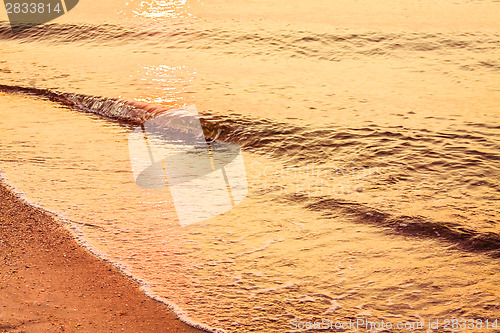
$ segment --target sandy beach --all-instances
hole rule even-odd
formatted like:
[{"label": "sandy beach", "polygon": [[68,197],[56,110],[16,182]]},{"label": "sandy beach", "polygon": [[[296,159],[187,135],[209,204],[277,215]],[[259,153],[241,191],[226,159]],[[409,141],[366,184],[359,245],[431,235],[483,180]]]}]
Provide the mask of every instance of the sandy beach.
[{"label": "sandy beach", "polygon": [[120,273],[114,266],[99,259],[80,247],[67,230],[53,217],[42,211],[26,204],[16,197],[5,185],[0,184],[0,235],[0,256],[2,260],[0,267],[0,332],[76,332],[200,332],[181,322],[165,305],[150,298],[143,294],[138,284]]}]

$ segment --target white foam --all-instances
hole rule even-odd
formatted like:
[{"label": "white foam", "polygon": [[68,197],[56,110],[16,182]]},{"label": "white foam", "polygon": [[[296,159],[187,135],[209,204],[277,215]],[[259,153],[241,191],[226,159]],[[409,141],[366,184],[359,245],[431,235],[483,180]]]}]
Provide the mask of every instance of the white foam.
[{"label": "white foam", "polygon": [[261,247],[255,248],[251,250],[240,253],[234,256],[234,258],[238,258],[239,257],[257,252],[262,251],[269,247],[272,244],[276,242],[274,239],[272,239],[268,241],[263,245]]},{"label": "white foam", "polygon": [[165,304],[174,314],[178,316],[179,320],[193,327],[207,332],[218,333],[226,333],[225,330],[214,328],[197,321],[190,317],[188,313],[174,303],[166,300],[152,291],[148,282],[131,274],[127,266],[113,261],[107,256],[95,248],[88,240],[83,237],[83,233],[79,224],[71,221],[64,217],[62,213],[46,209],[38,203],[30,201],[27,197],[26,193],[17,188],[8,182],[8,178],[2,170],[0,170],[0,182],[16,195],[23,203],[31,206],[51,215],[71,232],[71,234],[78,244],[84,248],[89,252],[104,261],[114,266],[123,274],[139,284],[143,293],[149,297],[157,301]]}]

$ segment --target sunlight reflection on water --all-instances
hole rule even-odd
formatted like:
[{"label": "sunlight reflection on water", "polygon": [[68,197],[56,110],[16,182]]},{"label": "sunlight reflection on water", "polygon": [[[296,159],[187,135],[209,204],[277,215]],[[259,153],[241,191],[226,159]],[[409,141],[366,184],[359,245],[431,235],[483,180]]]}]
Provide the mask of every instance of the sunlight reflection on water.
[{"label": "sunlight reflection on water", "polygon": [[193,15],[186,10],[186,0],[154,0],[152,1],[142,1],[137,3],[137,8],[132,12],[136,15],[140,17],[156,19],[157,18],[166,18],[170,19],[175,18],[180,18],[189,17]]},{"label": "sunlight reflection on water", "polygon": [[145,92],[141,96],[137,96],[134,100],[149,103],[153,103],[163,105],[182,106],[190,102],[194,99],[193,92],[189,91],[197,71],[182,65],[177,66],[161,65],[148,65],[140,68],[137,73],[132,76],[143,82]]}]

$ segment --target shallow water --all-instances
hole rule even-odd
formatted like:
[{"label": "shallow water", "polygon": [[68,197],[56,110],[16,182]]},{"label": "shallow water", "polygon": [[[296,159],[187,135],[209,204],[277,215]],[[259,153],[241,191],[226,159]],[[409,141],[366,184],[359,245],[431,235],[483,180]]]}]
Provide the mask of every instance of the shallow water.
[{"label": "shallow water", "polygon": [[[500,317],[498,258],[500,239],[500,87],[500,41],[497,15],[500,3],[492,1],[353,3],[347,7],[340,2],[314,3],[266,1],[255,3],[156,1],[150,3],[110,1],[98,9],[86,1],[56,22],[13,36],[6,22],[0,22],[0,84],[4,85],[0,98],[0,168],[8,181],[30,200],[65,217],[89,246],[146,284],[148,291],[173,306],[184,320],[206,327],[234,332],[290,330],[290,320],[350,319],[365,318],[395,322],[453,318],[492,319]],[[127,140],[133,126],[97,116],[140,122],[184,104],[196,104],[207,136],[220,131],[220,139],[242,146],[250,192],[245,201],[227,213],[187,227],[180,227],[169,191],[140,189],[132,177]]]},{"label": "shallow water", "polygon": [[[269,181],[285,183],[285,179],[274,179],[272,175],[283,170],[277,163],[250,153],[245,154],[250,190],[248,198],[233,210],[221,216],[184,228],[179,225],[167,192],[160,190],[142,190],[136,186],[131,175],[127,147],[129,128],[47,102],[28,97],[3,94],[1,98],[2,108],[1,132],[8,133],[2,140],[2,168],[8,181],[24,192],[29,200],[60,214],[76,226],[79,233],[96,251],[125,268],[127,272],[147,283],[149,291],[181,309],[184,319],[231,331],[281,331],[287,328],[291,319],[311,320],[315,318],[360,318],[365,316],[387,321],[418,321],[422,319],[455,317],[476,318],[494,318],[498,312],[498,263],[495,259],[450,248],[450,244],[398,235],[378,227],[360,224],[354,216],[339,212],[326,215],[305,209],[300,202],[290,203],[285,192],[275,191]],[[305,170],[304,177],[312,176]]]}]

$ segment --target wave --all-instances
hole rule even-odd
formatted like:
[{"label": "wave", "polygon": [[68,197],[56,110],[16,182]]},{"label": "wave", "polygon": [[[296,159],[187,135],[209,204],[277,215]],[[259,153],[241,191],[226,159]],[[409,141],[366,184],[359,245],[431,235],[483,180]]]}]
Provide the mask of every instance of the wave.
[{"label": "wave", "polygon": [[[245,148],[257,150],[269,156],[282,159],[286,157],[294,163],[324,162],[330,160],[333,152],[337,155],[355,152],[350,162],[362,163],[377,159],[381,162],[379,166],[386,166],[396,163],[401,159],[405,159],[405,164],[421,170],[431,171],[439,168],[440,173],[445,168],[451,170],[470,170],[475,167],[483,169],[480,175],[489,170],[493,173],[498,172],[498,161],[500,161],[500,133],[497,126],[478,123],[466,123],[474,129],[468,132],[462,129],[446,132],[435,132],[424,129],[408,129],[400,126],[390,127],[383,127],[372,125],[356,128],[335,128],[317,129],[266,119],[255,119],[237,114],[216,115],[205,112],[200,117],[206,138],[212,140],[216,137],[221,141],[233,142]],[[6,85],[0,85],[0,91],[40,96],[57,103],[75,108],[80,111],[91,113],[117,121],[136,125],[166,113],[176,116],[173,108],[149,103],[70,93],[63,93],[50,90]],[[500,191],[500,184],[494,183],[494,187]],[[483,128],[490,130],[482,134]]]},{"label": "wave", "polygon": [[[424,129],[408,129],[401,126],[383,127],[372,125],[356,128],[338,128],[314,129],[268,119],[256,119],[236,114],[217,115],[203,112],[201,120],[207,139],[213,139],[217,136],[219,140],[233,142],[247,148],[259,148],[268,155],[293,157],[297,153],[308,156],[308,161],[322,162],[328,159],[332,150],[353,148],[359,151],[358,156],[361,161],[379,156],[390,156],[392,160],[396,155],[409,152],[418,153],[419,158],[423,156],[430,160],[447,160],[448,166],[454,168],[469,167],[486,162],[497,163],[500,159],[500,132],[492,131],[482,134],[481,129],[499,130],[499,127],[480,123],[466,123],[474,129],[470,131],[459,130],[446,132],[435,132]],[[71,93],[63,93],[45,89],[32,88],[4,85],[0,85],[0,91],[40,96],[63,105],[69,106],[84,112],[91,113],[117,121],[133,124],[141,124],[162,114],[169,113],[174,117],[173,108],[149,103]],[[460,155],[465,155],[469,158],[461,164],[449,159],[450,155],[460,161]],[[300,161],[300,156],[295,156],[294,162]],[[429,168],[438,163],[427,165]],[[468,142],[468,146],[459,143]],[[404,157],[411,159],[411,154]]]},{"label": "wave", "polygon": [[[190,27],[170,27],[161,29],[156,26],[146,31],[143,27],[112,24],[67,24],[51,23],[34,27],[15,34],[11,30],[9,23],[5,21],[0,21],[0,40],[19,40],[29,42],[40,41],[58,43],[79,43],[87,45],[113,45],[131,43],[144,43],[163,48],[174,48],[207,51],[211,49],[233,55],[274,57],[309,58],[316,60],[339,61],[359,56],[385,56],[406,57],[405,52],[433,53],[434,58],[442,60],[444,54],[467,51],[471,53],[482,54],[486,52],[498,52],[500,48],[500,34],[487,33],[437,33],[415,32],[390,33],[376,32],[352,33],[347,32],[329,33],[318,33],[310,31],[266,30],[261,29],[250,32],[246,30],[230,30],[218,27],[211,27],[200,30]],[[496,61],[477,58],[464,60],[456,64],[463,71],[479,70],[500,71],[500,64]]]},{"label": "wave", "polygon": [[42,25],[38,25],[14,34],[8,21],[0,21],[0,39],[5,40],[42,41],[46,41],[64,43],[71,43],[85,41],[93,41],[93,43],[104,43],[112,41],[118,42],[123,41],[139,40],[153,36],[160,32],[154,32],[138,31],[135,29],[113,24],[102,24],[98,25],[86,24],[68,24],[50,23]]},{"label": "wave", "polygon": [[492,232],[482,232],[468,228],[453,222],[446,222],[434,221],[423,216],[419,216],[395,215],[372,208],[363,204],[332,198],[318,197],[314,198],[297,195],[288,195],[285,199],[289,201],[303,203],[307,209],[320,212],[324,215],[328,216],[338,212],[353,218],[358,222],[370,224],[380,227],[388,228],[394,232],[402,235],[423,238],[435,238],[449,242],[457,247],[468,251],[485,253],[495,258],[500,258],[500,234]]},{"label": "wave", "polygon": [[130,102],[118,99],[108,98],[103,97],[69,93],[61,93],[45,89],[29,88],[16,86],[0,85],[0,91],[38,96],[63,105],[72,107],[81,111],[98,115],[117,121],[126,122],[132,124],[141,124],[148,120],[168,111],[169,109],[160,106],[138,102]]},{"label": "wave", "polygon": [[[374,125],[357,128],[312,128],[266,119],[254,119],[238,114],[216,115],[201,111],[200,118],[206,138],[235,143],[248,150],[295,166],[303,164],[315,163],[321,165],[330,161],[336,155],[338,163],[355,164],[361,166],[379,167],[387,172],[371,182],[370,186],[382,189],[395,185],[411,190],[419,184],[419,177],[435,181],[435,186],[424,180],[425,189],[438,193],[443,191],[443,187],[459,188],[480,186],[487,191],[480,198],[484,207],[494,205],[499,199],[495,194],[500,192],[499,166],[500,156],[500,133],[497,126],[467,123],[472,131],[461,130],[444,132],[436,132],[425,129],[407,129],[400,126],[392,127],[381,127]],[[500,233],[488,232],[488,228],[471,228],[451,222],[437,222],[422,216],[397,216],[354,202],[349,202],[327,197],[310,198],[306,205],[307,209],[328,213],[335,210],[357,218],[359,222],[376,224],[406,235],[444,239],[466,250],[487,252],[500,258]],[[83,112],[91,113],[130,125],[141,124],[148,120],[167,113],[172,117],[186,116],[160,105],[102,97],[15,86],[0,85],[0,91],[38,96]],[[288,200],[301,203],[304,199],[299,194],[283,196]],[[492,220],[486,223],[497,225],[500,221]],[[474,199],[465,196],[463,204]],[[444,184],[442,175],[446,175]],[[473,209],[478,208],[476,202]],[[482,133],[485,128],[488,132]]]}]

